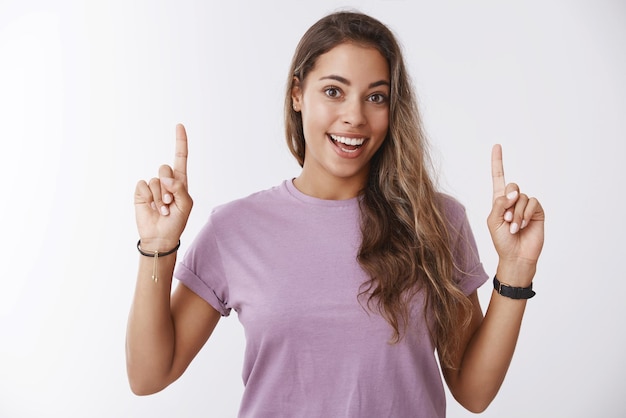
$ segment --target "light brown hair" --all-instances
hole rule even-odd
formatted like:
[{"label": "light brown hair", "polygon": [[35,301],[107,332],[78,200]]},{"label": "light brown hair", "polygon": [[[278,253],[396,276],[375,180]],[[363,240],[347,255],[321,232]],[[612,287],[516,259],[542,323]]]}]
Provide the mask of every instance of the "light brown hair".
[{"label": "light brown hair", "polygon": [[365,297],[369,308],[375,308],[389,323],[393,329],[392,342],[399,342],[410,325],[410,305],[414,295],[423,290],[425,295],[425,317],[434,320],[430,332],[445,367],[452,367],[452,357],[459,341],[460,328],[469,324],[471,303],[458,287],[453,278],[455,268],[447,222],[444,214],[442,196],[435,188],[426,141],[411,82],[405,67],[400,46],[392,32],[383,24],[372,17],[356,12],[337,12],[322,18],[305,33],[297,46],[290,69],[285,100],[285,119],[286,139],[290,150],[302,167],[305,157],[305,142],[301,115],[292,108],[292,91],[294,79],[303,82],[314,66],[318,57],[345,41],[376,48],[386,59],[389,65],[391,81],[389,129],[384,142],[370,163],[369,177],[360,200],[362,243],[358,255],[358,262],[371,278],[362,285],[360,297]]}]

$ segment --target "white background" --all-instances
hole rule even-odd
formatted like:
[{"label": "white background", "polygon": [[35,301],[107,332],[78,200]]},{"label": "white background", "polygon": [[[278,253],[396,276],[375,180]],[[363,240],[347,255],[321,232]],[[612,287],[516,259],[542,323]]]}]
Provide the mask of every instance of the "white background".
[{"label": "white background", "polygon": [[[623,381],[626,366],[624,210],[626,115],[626,3],[617,0],[496,2],[371,0],[355,1],[171,1],[36,2],[0,0],[0,157],[2,201],[0,207],[0,417],[235,417],[240,396],[243,335],[235,314],[221,322],[210,341],[178,382],[156,395],[142,398],[131,395],[125,375],[124,337],[138,259],[132,197],[136,180],[155,176],[159,164],[172,162],[175,123],[185,123],[190,141],[190,188],[196,204],[182,242],[184,251],[213,206],[273,185],[299,172],[283,141],[282,98],[290,59],[299,38],[310,25],[327,13],[349,5],[371,14],[391,26],[403,44],[441,176],[441,187],[466,204],[487,272],[494,272],[496,260],[484,221],[490,208],[490,150],[493,143],[503,143],[507,179],[541,200],[547,213],[546,242],[535,281],[538,296],[529,302],[518,347],[506,381],[484,417],[626,417]],[[448,417],[473,417],[449,398]],[[479,292],[485,308],[491,289],[486,285]]]}]

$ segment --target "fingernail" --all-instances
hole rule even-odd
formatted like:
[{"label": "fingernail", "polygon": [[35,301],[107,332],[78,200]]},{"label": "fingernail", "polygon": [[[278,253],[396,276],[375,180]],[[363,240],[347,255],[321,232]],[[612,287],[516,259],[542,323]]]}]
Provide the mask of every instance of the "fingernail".
[{"label": "fingernail", "polygon": [[157,206],[156,206],[155,202],[151,202],[151,204],[150,205],[153,210],[157,210]]},{"label": "fingernail", "polygon": [[505,221],[510,222],[512,221],[513,217],[513,213],[510,211],[506,211],[504,217]]},{"label": "fingernail", "polygon": [[522,223],[520,229],[524,229],[527,225],[527,221],[525,219],[521,221],[523,222]]},{"label": "fingernail", "polygon": [[168,193],[163,196],[163,199],[164,203],[169,204],[172,202],[172,195]]},{"label": "fingernail", "polygon": [[513,198],[517,197],[518,192],[515,190],[510,192],[505,196],[509,199],[515,199]]},{"label": "fingernail", "polygon": [[516,223],[511,223],[510,228],[510,233],[513,234],[517,233],[519,230],[519,225]]},{"label": "fingernail", "polygon": [[160,208],[160,213],[165,216],[169,214],[169,208],[165,205]]}]

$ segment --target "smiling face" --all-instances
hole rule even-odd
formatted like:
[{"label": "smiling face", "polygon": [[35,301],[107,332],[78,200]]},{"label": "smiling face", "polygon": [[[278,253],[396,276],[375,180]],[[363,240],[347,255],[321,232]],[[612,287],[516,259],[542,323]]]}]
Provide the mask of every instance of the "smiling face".
[{"label": "smiling face", "polygon": [[305,144],[305,156],[301,175],[293,182],[299,190],[309,195],[325,199],[345,199],[357,196],[367,181],[371,159],[385,140],[389,124],[390,75],[388,62],[377,49],[352,43],[342,43],[318,57],[313,68],[303,80],[295,80],[292,95],[294,108],[301,113]]}]

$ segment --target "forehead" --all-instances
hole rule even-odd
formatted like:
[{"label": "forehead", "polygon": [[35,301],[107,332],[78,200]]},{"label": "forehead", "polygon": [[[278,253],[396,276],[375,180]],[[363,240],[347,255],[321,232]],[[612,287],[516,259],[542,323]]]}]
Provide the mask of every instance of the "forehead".
[{"label": "forehead", "polygon": [[353,79],[362,80],[369,82],[383,80],[389,80],[389,65],[386,58],[375,47],[357,44],[349,42],[345,42],[338,45],[318,57],[312,70],[307,77],[316,78],[326,76],[332,74],[341,76],[349,80]]}]

